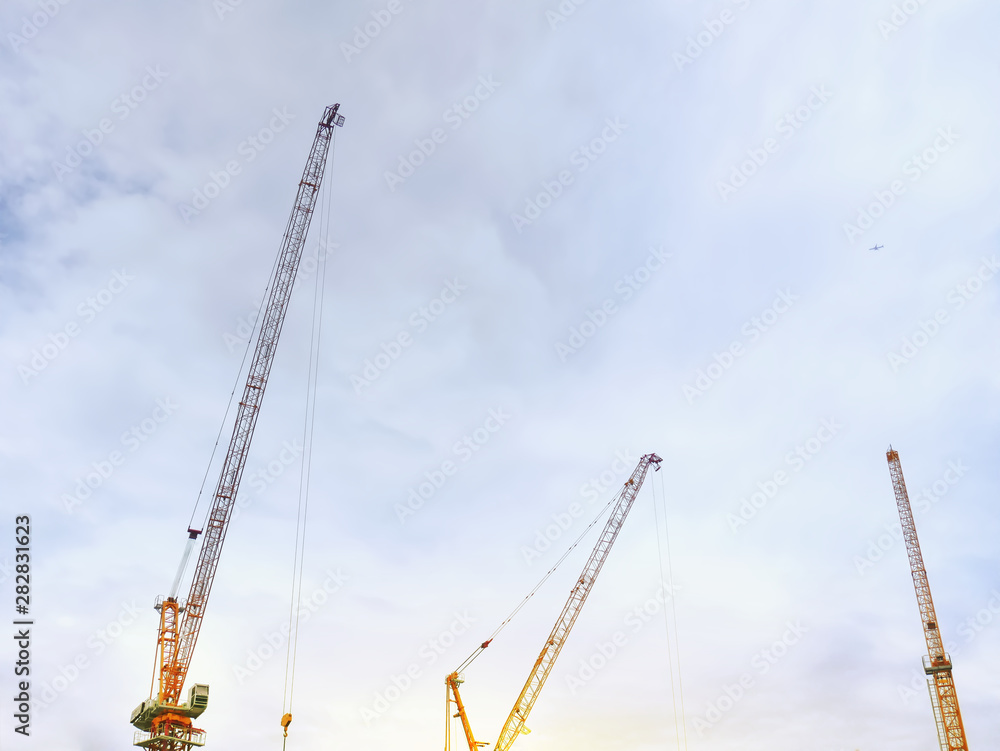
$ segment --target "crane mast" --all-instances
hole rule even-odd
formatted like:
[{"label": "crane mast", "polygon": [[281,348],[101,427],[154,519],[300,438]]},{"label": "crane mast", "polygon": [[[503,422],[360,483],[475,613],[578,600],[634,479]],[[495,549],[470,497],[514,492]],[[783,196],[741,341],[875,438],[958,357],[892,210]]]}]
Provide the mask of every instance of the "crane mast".
[{"label": "crane mast", "polygon": [[[567,639],[604,564],[651,465],[658,471],[662,459],[655,454],[648,454],[643,456],[622,489],[600,536],[549,635],[503,727],[494,747],[495,751],[507,751],[522,732],[529,732],[525,727],[528,716]],[[456,672],[446,677],[446,684],[454,698],[470,750],[475,751],[485,743],[475,741],[458,689],[459,679]],[[484,649],[490,642],[485,642],[479,649]]]},{"label": "crane mast", "polygon": [[[446,751],[450,749],[450,704],[452,700],[451,695],[453,695],[457,710],[456,717],[460,718],[470,751],[478,751],[489,743],[476,741],[469,721],[465,707],[457,687],[463,682],[456,671],[446,677],[446,741],[445,745]],[[488,642],[481,647],[484,649]]]},{"label": "crane mast", "polygon": [[924,670],[928,677],[928,682],[941,751],[968,751],[968,747],[953,678],[951,656],[945,651],[933,603],[898,454],[890,446],[887,452],[887,458],[920,612],[928,653],[923,659]]},{"label": "crane mast", "polygon": [[[285,230],[242,397],[239,403],[234,426],[215,492],[187,600],[178,600],[174,590],[167,598],[157,598],[156,608],[161,613],[158,632],[155,693],[135,709],[131,719],[136,728],[135,745],[157,751],[186,751],[192,747],[204,745],[205,732],[193,727],[193,722],[207,707],[208,685],[193,685],[186,703],[180,703],[181,693],[197,641],[235,502],[264,393],[326,165],[334,127],[342,125],[344,118],[338,114],[339,103],[326,108],[317,130],[298,189],[294,205]],[[189,529],[189,549],[202,530]]]}]

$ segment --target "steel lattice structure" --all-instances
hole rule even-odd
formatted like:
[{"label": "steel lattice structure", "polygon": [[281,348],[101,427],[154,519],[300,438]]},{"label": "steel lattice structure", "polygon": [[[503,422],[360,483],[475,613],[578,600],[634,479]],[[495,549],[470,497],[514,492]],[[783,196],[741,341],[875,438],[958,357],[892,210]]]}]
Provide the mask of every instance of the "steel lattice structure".
[{"label": "steel lattice structure", "polygon": [[136,734],[136,744],[154,751],[182,751],[204,744],[204,732],[192,727],[192,719],[200,715],[207,703],[207,686],[195,685],[189,703],[181,704],[181,694],[195,648],[240,484],[257,419],[325,169],[334,128],[344,122],[338,113],[339,103],[326,108],[317,129],[281,244],[243,394],[238,406],[233,430],[214,495],[188,596],[184,602],[169,597],[158,603],[160,622],[158,641],[158,694],[136,708],[132,720],[140,732]]},{"label": "steel lattice structure", "polygon": [[515,705],[509,715],[494,747],[496,751],[507,751],[521,732],[528,716],[584,604],[639,491],[650,465],[658,464],[662,461],[655,453],[642,456],[632,475],[625,484],[596,545],[540,653]]},{"label": "steel lattice structure", "polygon": [[953,678],[951,657],[945,651],[936,615],[902,471],[898,453],[890,447],[886,454],[888,462],[922,622],[928,653],[923,662],[930,686],[936,726],[942,751],[968,751],[968,747]]},{"label": "steel lattice structure", "polygon": [[[494,747],[495,751],[507,751],[521,733],[526,732],[525,725],[527,718],[573,627],[641,487],[650,465],[658,467],[662,460],[655,454],[648,454],[641,457],[637,466],[614,501],[614,506],[603,530],[545,644],[506,722]],[[475,751],[488,744],[475,740],[458,688],[462,681],[457,672],[446,677],[446,689],[454,698],[470,751]],[[450,743],[450,737],[446,735],[446,748]],[[488,640],[479,649],[488,647]]]}]

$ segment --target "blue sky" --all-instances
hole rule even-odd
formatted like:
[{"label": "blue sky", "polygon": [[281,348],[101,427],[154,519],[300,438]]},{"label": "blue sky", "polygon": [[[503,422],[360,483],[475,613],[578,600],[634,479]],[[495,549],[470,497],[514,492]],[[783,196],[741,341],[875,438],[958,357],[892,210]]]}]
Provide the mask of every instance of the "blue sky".
[{"label": "blue sky", "polygon": [[[9,2],[0,11],[0,321],[3,503],[8,541],[16,514],[32,515],[35,686],[51,700],[34,711],[28,748],[64,751],[129,747],[131,709],[148,695],[156,626],[153,598],[167,591],[184,545],[186,527],[240,364],[242,340],[262,295],[322,108],[339,101],[344,118],[325,177],[329,222],[315,218],[247,467],[238,518],[232,524],[190,677],[213,687],[203,725],[211,747],[279,743],[284,654],[265,658],[288,611],[315,259],[325,258],[323,336],[303,591],[311,603],[301,630],[291,747],[317,749],[440,745],[443,678],[499,624],[620,487],[642,453],[659,453],[664,469],[648,480],[517,747],[595,751],[676,747],[668,644],[678,646],[689,749],[930,751],[937,747],[920,669],[923,641],[884,454],[889,443],[899,450],[971,745],[1000,736],[997,473],[998,355],[997,8],[984,2],[678,2],[665,4],[372,2],[272,4],[209,0],[185,6]],[[470,670],[462,689],[478,737],[493,742],[594,540],[591,534]],[[672,620],[663,620],[661,565],[667,558],[653,495],[669,522]],[[408,515],[403,504],[448,463],[456,469]],[[584,667],[621,633],[619,649],[590,679]],[[86,476],[107,473],[86,495]],[[0,731],[13,744],[9,710]]]}]

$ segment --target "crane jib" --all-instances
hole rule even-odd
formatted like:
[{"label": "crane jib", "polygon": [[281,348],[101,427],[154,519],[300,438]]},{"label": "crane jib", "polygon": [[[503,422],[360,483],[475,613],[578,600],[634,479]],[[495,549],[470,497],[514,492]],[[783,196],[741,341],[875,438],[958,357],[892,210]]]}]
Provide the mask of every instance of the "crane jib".
[{"label": "crane jib", "polygon": [[591,590],[641,486],[650,465],[658,465],[662,460],[654,453],[642,457],[629,480],[625,483],[619,498],[582,572],[550,634],[494,747],[495,751],[506,751],[523,730],[528,716]]},{"label": "crane jib", "polygon": [[[529,732],[525,725],[532,708],[602,568],[651,465],[658,469],[662,460],[655,453],[643,456],[620,492],[603,530],[540,653],[494,747],[494,751],[507,751],[520,734]],[[470,751],[476,751],[487,744],[475,740],[458,687],[462,680],[457,671],[445,678],[449,700],[454,699]],[[450,744],[450,723],[446,728],[446,749]],[[488,641],[481,645],[477,653],[489,645]]]},{"label": "crane jib", "polygon": [[180,705],[181,693],[193,654],[238,491],[250,445],[315,205],[324,174],[334,126],[342,125],[344,118],[338,114],[339,103],[326,108],[317,129],[282,240],[242,398],[238,405],[233,430],[215,491],[187,600],[182,604],[172,597],[157,603],[161,613],[157,651],[158,657],[159,688],[156,697],[142,704],[133,714],[133,722],[140,730],[135,744],[158,751],[168,751],[203,744],[203,732],[192,728],[190,720],[200,714],[207,702],[207,686],[194,685],[189,703]]}]

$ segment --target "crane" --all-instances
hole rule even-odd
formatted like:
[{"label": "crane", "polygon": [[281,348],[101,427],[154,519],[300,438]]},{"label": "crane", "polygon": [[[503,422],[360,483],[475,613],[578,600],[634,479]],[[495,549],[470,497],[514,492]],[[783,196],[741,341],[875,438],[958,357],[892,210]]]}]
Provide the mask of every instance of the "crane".
[{"label": "crane", "polygon": [[887,458],[920,612],[928,653],[922,660],[927,678],[941,751],[969,751],[952,674],[951,656],[945,651],[932,599],[926,571],[924,565],[898,453],[890,446],[887,452]]},{"label": "crane", "polygon": [[[550,633],[503,727],[493,751],[507,751],[520,734],[530,732],[525,726],[529,714],[575,623],[632,505],[641,487],[650,466],[657,472],[662,459],[653,453],[641,457],[637,466],[613,503],[613,509],[597,542]],[[446,676],[446,706],[448,721],[446,728],[446,751],[450,746],[450,734],[451,700],[455,703],[470,751],[477,751],[488,743],[475,740],[458,687],[464,681],[457,670]],[[468,665],[478,654],[489,646],[489,640],[482,644],[464,664]]]},{"label": "crane", "polygon": [[131,722],[137,728],[133,745],[157,751],[183,751],[205,744],[205,732],[192,724],[205,711],[208,701],[208,685],[194,683],[185,702],[181,703],[181,694],[197,641],[240,483],[261,404],[324,172],[334,127],[343,125],[344,119],[339,113],[339,103],[326,107],[317,129],[285,231],[269,287],[269,293],[242,397],[239,403],[232,434],[215,491],[187,600],[177,598],[179,583],[196,540],[202,530],[188,529],[188,541],[169,596],[157,598],[155,608],[160,611],[155,666],[150,698],[142,702],[132,713]]}]

